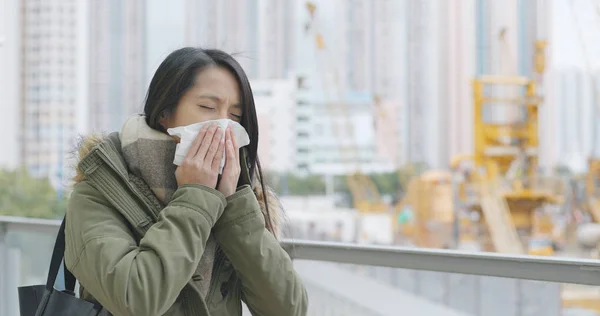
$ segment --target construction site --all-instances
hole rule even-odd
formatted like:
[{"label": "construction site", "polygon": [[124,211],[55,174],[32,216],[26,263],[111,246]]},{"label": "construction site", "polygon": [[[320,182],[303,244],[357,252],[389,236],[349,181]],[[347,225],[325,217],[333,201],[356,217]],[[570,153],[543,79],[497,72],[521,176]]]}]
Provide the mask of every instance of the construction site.
[{"label": "construction site", "polygon": [[[546,50],[548,43],[546,39],[538,39],[532,44],[534,75],[530,77],[507,74],[485,74],[472,77],[472,123],[474,139],[472,151],[453,157],[447,169],[425,171],[413,178],[397,203],[390,203],[383,200],[372,180],[359,171],[347,176],[346,181],[352,193],[353,208],[356,212],[353,241],[367,243],[388,243],[393,245],[480,251],[522,255],[574,257],[600,259],[600,157],[588,157],[587,172],[569,177],[552,172],[541,173],[539,168],[540,114],[544,109],[543,80],[546,64]],[[600,312],[600,291],[594,288],[563,285],[561,291],[562,307],[576,307]],[[327,41],[319,31],[314,5],[309,2],[307,8],[313,20],[307,29],[314,37],[317,53],[327,58]],[[339,102],[339,93],[331,92],[330,101],[332,113],[345,113],[344,102]],[[340,134],[347,133],[353,127],[347,122],[337,125]],[[501,120],[488,120],[484,114],[490,112],[503,113]],[[389,237],[377,238],[368,235],[381,234],[381,230],[390,232]],[[329,90],[334,91],[337,85],[334,70]],[[593,92],[595,101],[600,99],[596,88]],[[368,222],[377,224],[367,229]]]}]

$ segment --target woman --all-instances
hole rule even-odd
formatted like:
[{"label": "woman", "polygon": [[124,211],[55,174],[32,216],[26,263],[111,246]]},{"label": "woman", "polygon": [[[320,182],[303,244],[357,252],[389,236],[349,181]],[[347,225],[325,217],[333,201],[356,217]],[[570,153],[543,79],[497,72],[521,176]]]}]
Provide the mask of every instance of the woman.
[{"label": "woman", "polygon": [[[229,55],[220,51],[184,48],[172,53],[162,62],[151,81],[144,110],[144,116],[130,119],[119,133],[114,133],[102,139],[86,138],[80,149],[80,160],[66,218],[66,239],[65,264],[81,283],[81,298],[96,302],[112,315],[241,315],[241,300],[245,302],[254,315],[305,315],[307,308],[306,292],[288,256],[277,241],[279,206],[274,196],[266,191],[257,155],[258,135],[257,117],[251,89],[247,77],[238,63]],[[210,120],[227,118],[239,122],[249,133],[251,144],[238,151],[231,131],[210,126],[201,130],[182,164],[178,167],[172,164],[177,141],[164,132],[169,128]],[[222,155],[226,155],[226,164],[220,177],[219,170]]]}]

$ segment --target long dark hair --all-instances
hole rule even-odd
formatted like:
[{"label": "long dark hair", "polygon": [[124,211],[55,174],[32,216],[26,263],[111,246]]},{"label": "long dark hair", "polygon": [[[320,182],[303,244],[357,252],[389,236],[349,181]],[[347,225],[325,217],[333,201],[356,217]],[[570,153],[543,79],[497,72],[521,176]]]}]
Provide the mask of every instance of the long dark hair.
[{"label": "long dark hair", "polygon": [[181,97],[193,86],[197,73],[206,67],[217,66],[225,68],[234,75],[239,85],[242,110],[241,124],[246,130],[250,138],[250,144],[246,147],[248,162],[244,161],[240,163],[249,165],[249,174],[251,183],[257,176],[263,193],[262,195],[266,213],[265,223],[268,230],[274,233],[269,207],[267,190],[260,163],[257,155],[259,136],[257,115],[253,95],[249,81],[240,64],[230,55],[220,50],[186,47],[177,50],[168,55],[158,68],[152,79],[147,93],[144,111],[147,123],[151,128],[165,132],[165,128],[160,124],[161,118],[168,117],[173,114]]}]

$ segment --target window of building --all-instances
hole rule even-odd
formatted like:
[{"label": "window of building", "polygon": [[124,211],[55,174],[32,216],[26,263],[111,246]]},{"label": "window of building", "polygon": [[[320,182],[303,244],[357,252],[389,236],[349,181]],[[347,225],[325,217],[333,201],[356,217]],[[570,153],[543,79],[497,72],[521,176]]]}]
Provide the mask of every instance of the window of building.
[{"label": "window of building", "polygon": [[298,132],[297,135],[297,137],[302,138],[308,138],[309,136],[309,134],[305,132]]},{"label": "window of building", "polygon": [[306,163],[299,163],[301,164],[297,164],[297,169],[303,170],[307,170],[308,168],[308,164]]}]

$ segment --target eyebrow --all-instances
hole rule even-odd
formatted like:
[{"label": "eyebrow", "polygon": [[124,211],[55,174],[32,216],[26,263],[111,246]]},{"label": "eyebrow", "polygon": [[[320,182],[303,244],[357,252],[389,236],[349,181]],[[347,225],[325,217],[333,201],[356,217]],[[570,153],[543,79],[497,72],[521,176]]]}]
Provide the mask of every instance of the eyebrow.
[{"label": "eyebrow", "polygon": [[[217,103],[222,103],[222,99],[219,97],[213,94],[202,94],[197,96],[198,99],[209,99]],[[237,103],[233,105],[233,107],[241,109],[242,107],[240,103]]]}]

